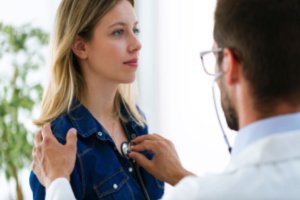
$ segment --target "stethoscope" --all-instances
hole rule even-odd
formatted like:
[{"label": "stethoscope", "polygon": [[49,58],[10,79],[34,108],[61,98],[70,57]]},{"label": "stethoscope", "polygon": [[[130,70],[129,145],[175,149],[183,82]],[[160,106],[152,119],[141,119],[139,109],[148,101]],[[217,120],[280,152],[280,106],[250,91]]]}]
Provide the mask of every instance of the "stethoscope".
[{"label": "stethoscope", "polygon": [[130,159],[129,156],[129,154],[131,150],[131,143],[127,141],[123,142],[122,141],[121,148],[121,152],[123,156],[124,157],[128,159]]},{"label": "stethoscope", "polygon": [[139,167],[136,162],[129,157],[129,154],[131,150],[132,143],[128,141],[124,141],[126,142],[122,142],[121,147],[121,152],[124,157],[130,161],[134,163],[133,164],[135,168],[137,174],[138,180],[141,186],[144,196],[146,200],[150,200],[150,198],[148,192],[146,188],[142,177],[141,174]]}]

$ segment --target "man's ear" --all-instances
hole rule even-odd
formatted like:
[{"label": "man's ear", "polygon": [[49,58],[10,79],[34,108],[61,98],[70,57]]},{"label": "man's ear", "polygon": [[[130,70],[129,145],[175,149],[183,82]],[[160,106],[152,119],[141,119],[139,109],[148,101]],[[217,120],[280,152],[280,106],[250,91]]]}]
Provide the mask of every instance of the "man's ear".
[{"label": "man's ear", "polygon": [[72,48],[73,53],[79,58],[81,59],[85,59],[87,58],[87,54],[86,41],[79,36],[76,36],[76,37],[73,43]]},{"label": "man's ear", "polygon": [[225,77],[227,84],[231,85],[235,84],[239,81],[240,71],[240,62],[238,61],[233,53],[233,51],[227,48],[226,47],[223,51],[224,56],[223,59],[222,67],[225,73]]}]

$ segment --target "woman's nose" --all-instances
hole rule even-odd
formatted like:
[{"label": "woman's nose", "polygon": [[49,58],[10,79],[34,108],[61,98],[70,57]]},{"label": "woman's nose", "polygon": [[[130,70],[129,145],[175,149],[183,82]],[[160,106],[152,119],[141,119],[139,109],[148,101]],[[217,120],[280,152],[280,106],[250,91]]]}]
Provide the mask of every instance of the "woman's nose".
[{"label": "woman's nose", "polygon": [[128,48],[129,52],[135,52],[140,50],[142,46],[140,41],[137,35],[136,34],[132,34],[132,37],[131,35],[130,40]]}]

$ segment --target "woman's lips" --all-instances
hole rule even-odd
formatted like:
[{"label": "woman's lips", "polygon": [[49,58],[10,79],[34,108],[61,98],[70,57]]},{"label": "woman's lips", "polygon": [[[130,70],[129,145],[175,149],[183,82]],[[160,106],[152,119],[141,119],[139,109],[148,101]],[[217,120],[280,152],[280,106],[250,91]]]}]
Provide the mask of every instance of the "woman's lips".
[{"label": "woman's lips", "polygon": [[123,63],[131,67],[136,68],[138,67],[138,59],[132,59]]}]

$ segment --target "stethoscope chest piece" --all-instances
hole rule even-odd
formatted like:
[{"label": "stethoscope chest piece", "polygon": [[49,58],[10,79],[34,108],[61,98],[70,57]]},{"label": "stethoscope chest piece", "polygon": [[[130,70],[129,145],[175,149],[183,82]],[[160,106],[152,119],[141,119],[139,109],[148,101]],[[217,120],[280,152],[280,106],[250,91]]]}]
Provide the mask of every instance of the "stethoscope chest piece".
[{"label": "stethoscope chest piece", "polygon": [[[124,157],[130,160],[134,163],[135,163],[135,161],[129,158],[129,154],[131,151],[132,143],[126,141],[121,143],[121,152]],[[150,200],[150,198],[146,187],[145,186],[140,170],[137,164],[134,164],[136,168],[137,175],[139,182],[141,185],[145,199],[148,200]]]},{"label": "stethoscope chest piece", "polygon": [[126,141],[122,143],[121,146],[121,152],[124,157],[128,159],[129,159],[129,154],[131,150],[131,143]]}]

